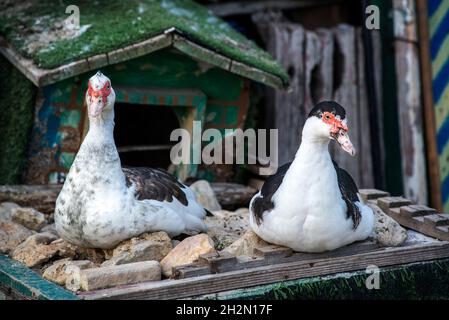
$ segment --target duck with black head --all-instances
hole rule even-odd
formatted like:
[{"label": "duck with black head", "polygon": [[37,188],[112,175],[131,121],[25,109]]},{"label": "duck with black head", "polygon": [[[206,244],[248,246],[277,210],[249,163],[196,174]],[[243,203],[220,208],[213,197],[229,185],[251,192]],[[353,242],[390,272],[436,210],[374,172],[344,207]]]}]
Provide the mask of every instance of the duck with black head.
[{"label": "duck with black head", "polygon": [[374,215],[372,209],[365,204],[360,197],[357,187],[350,175],[332,160],[328,148],[330,141],[334,140],[346,152],[354,157],[355,151],[348,134],[348,128],[345,109],[335,101],[324,101],[315,106],[311,111],[305,123],[302,133],[302,141],[293,161],[279,168],[276,174],[267,179],[260,192],[253,197],[250,204],[250,224],[255,233],[268,242],[289,247],[296,251],[305,252],[321,252],[335,249],[353,242],[365,239],[373,233]]}]

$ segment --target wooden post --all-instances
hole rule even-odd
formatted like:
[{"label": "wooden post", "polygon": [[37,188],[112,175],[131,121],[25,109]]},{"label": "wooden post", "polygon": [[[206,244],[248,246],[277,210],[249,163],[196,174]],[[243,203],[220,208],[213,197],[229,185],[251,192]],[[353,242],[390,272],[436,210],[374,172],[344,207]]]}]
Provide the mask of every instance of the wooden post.
[{"label": "wooden post", "polygon": [[[341,24],[333,29],[335,40],[335,44],[336,56],[339,57],[335,62],[334,68],[337,68],[337,72],[340,71],[338,83],[334,83],[335,91],[334,100],[343,106],[346,110],[348,117],[348,125],[350,129],[350,137],[353,144],[357,151],[360,152],[360,145],[361,133],[358,129],[359,122],[358,117],[359,114],[357,94],[357,68],[356,45],[356,31],[354,27],[345,24]],[[331,143],[331,153],[338,165],[348,171],[359,187],[362,181],[361,178],[360,165],[355,159],[345,152],[336,144]]]},{"label": "wooden post", "polygon": [[417,36],[416,15],[414,1],[408,0],[394,0],[393,3],[395,38],[394,44],[395,48],[397,83],[397,93],[399,117],[400,139],[402,154],[402,168],[404,187],[404,193],[406,197],[420,204],[427,204],[427,180],[424,168],[426,167],[425,158],[421,102],[421,89],[420,78],[419,57],[417,41]]},{"label": "wooden post", "polygon": [[304,90],[304,64],[303,60],[304,52],[305,31],[299,24],[279,23],[271,26],[268,46],[269,50],[289,73],[291,82],[291,91],[287,92],[276,91],[274,97],[274,127],[279,129],[279,145],[283,145],[279,150],[279,165],[292,160],[299,146],[301,139],[301,129],[305,121]]},{"label": "wooden post", "polygon": [[360,181],[358,187],[361,188],[371,188],[375,187],[374,178],[372,145],[371,126],[368,97],[367,86],[367,77],[365,65],[365,53],[362,36],[363,37],[361,28],[356,28],[356,35],[357,71],[357,104],[358,114],[354,114],[354,116],[358,116],[357,123],[358,126],[356,135],[357,133],[360,137],[359,144],[359,150],[357,150],[357,154],[360,172]]},{"label": "wooden post", "polygon": [[430,205],[441,212],[443,210],[441,194],[439,163],[436,142],[436,130],[434,106],[432,91],[432,82],[431,59],[429,47],[430,43],[429,34],[429,30],[427,14],[428,10],[427,5],[427,1],[421,0],[417,0],[416,4],[417,6],[420,56],[421,64],[422,89],[423,95],[423,103],[425,127],[425,135],[427,151],[427,170],[429,181],[429,195]]}]

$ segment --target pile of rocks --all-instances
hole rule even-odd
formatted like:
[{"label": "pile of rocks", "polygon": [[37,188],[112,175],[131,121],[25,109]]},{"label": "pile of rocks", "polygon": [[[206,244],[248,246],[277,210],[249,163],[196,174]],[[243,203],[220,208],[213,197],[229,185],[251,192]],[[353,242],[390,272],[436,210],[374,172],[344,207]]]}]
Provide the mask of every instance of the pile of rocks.
[{"label": "pile of rocks", "polygon": [[[173,267],[192,263],[198,259],[200,255],[222,250],[235,255],[245,255],[252,256],[254,249],[268,244],[249,229],[248,220],[249,213],[247,208],[242,208],[235,211],[222,210],[210,185],[204,181],[198,181],[191,186],[195,193],[198,201],[213,213],[205,218],[209,233],[182,238],[172,239],[164,232],[146,233],[124,241],[114,248],[109,250],[82,248],[69,243],[59,237],[54,226],[52,214],[43,213],[28,207],[23,207],[11,202],[0,203],[0,253],[4,253],[38,272],[45,278],[74,291],[82,290],[87,291],[146,281],[153,281],[171,277]],[[379,243],[397,245],[405,241],[406,233],[401,227],[377,208],[373,208],[376,214],[376,227]]]},{"label": "pile of rocks", "polygon": [[208,228],[208,233],[182,238],[172,239],[164,232],[146,233],[124,241],[114,248],[109,250],[82,248],[69,243],[59,237],[55,229],[52,214],[46,214],[29,207],[23,207],[11,202],[0,203],[0,253],[8,254],[12,259],[16,260],[33,269],[47,279],[74,291],[85,290],[92,290],[145,281],[159,280],[170,277],[173,267],[194,262],[202,254],[214,252],[229,245],[238,239],[248,227],[248,209],[243,208],[234,212],[222,210],[210,185],[204,181],[199,181],[192,186],[199,202],[211,211],[213,215],[205,217]]}]

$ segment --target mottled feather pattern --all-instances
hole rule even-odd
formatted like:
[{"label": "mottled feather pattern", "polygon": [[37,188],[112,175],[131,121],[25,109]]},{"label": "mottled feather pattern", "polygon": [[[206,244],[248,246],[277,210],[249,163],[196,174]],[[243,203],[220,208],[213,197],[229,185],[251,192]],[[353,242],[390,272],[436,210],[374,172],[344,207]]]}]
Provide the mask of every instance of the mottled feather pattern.
[{"label": "mottled feather pattern", "polygon": [[185,194],[182,189],[185,187],[177,178],[164,171],[156,169],[144,167],[122,167],[125,177],[127,186],[135,185],[137,200],[152,200],[172,202],[174,197],[182,204],[186,206],[189,204]]}]

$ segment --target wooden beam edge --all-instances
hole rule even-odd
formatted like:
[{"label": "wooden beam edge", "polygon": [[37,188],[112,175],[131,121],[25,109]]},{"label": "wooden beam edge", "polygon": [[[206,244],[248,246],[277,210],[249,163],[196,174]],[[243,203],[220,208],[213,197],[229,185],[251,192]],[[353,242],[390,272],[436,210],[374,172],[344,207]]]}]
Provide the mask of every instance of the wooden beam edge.
[{"label": "wooden beam edge", "polygon": [[49,300],[78,300],[79,298],[74,294],[60,286],[54,283],[44,279],[32,270],[26,267],[20,263],[11,259],[4,255],[0,254],[0,282],[8,287],[18,291],[21,294],[32,299]]},{"label": "wooden beam edge", "polygon": [[[221,274],[207,275],[177,280],[168,280],[144,283],[117,288],[81,293],[77,296],[84,299],[175,299],[191,297],[199,295],[272,283],[334,273],[355,271],[364,269],[369,265],[374,264],[381,267],[446,258],[449,257],[449,242],[440,242],[438,243],[413,245],[406,247],[387,248],[371,252],[335,258],[314,259],[303,261],[280,264],[227,272]],[[248,284],[241,282],[243,277]],[[328,267],[332,267],[331,272]]]},{"label": "wooden beam edge", "polygon": [[86,72],[95,70],[99,68],[133,59],[170,46],[173,46],[188,56],[195,58],[228,71],[278,89],[283,89],[284,85],[282,79],[277,76],[233,60],[211,50],[205,48],[189,40],[174,28],[170,28],[163,33],[141,42],[111,51],[69,63],[53,69],[40,69],[31,59],[27,59],[18,54],[3,38],[0,38],[0,52],[31,81],[37,86],[40,87],[54,83]]}]

